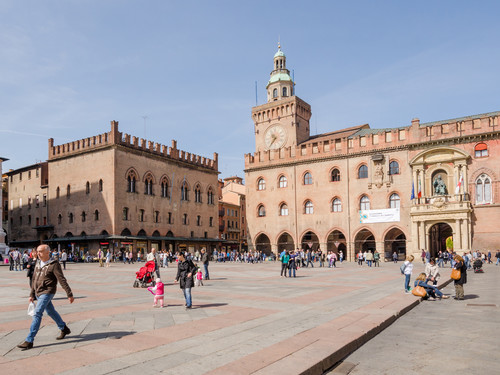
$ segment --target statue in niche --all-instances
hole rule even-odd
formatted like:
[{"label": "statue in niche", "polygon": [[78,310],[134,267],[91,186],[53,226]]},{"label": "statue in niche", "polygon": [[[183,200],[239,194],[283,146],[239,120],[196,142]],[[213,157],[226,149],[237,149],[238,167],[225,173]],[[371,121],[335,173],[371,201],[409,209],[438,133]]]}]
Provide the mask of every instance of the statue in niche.
[{"label": "statue in niche", "polygon": [[384,175],[383,168],[382,164],[376,164],[374,174],[374,182],[377,188],[379,188],[382,186],[383,182],[383,177]]},{"label": "statue in niche", "polygon": [[433,185],[434,191],[434,195],[447,195],[447,188],[445,183],[440,174],[439,173],[435,179],[434,178]]}]

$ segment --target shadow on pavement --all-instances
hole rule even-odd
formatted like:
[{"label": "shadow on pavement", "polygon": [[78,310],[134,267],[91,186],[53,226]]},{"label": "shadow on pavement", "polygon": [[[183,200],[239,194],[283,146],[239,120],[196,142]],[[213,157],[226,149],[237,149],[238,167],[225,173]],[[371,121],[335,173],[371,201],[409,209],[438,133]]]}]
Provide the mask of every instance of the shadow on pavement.
[{"label": "shadow on pavement", "polygon": [[104,332],[88,334],[84,334],[72,336],[68,336],[68,339],[59,341],[54,343],[43,345],[36,345],[38,348],[55,346],[64,344],[73,343],[90,342],[96,340],[100,340],[108,338],[111,339],[120,339],[125,336],[131,335],[137,333],[134,331],[112,331],[110,332]]},{"label": "shadow on pavement", "polygon": [[475,299],[479,298],[479,296],[475,294],[467,294],[469,295],[464,295],[464,300]]},{"label": "shadow on pavement", "polygon": [[192,306],[196,309],[201,308],[219,307],[227,305],[227,303],[215,303],[211,304],[195,305]]},{"label": "shadow on pavement", "polygon": [[[51,299],[53,300],[66,300],[69,298],[65,297],[57,297],[55,298]],[[76,300],[79,299],[84,299],[88,297],[86,296],[76,296],[72,297]]]}]

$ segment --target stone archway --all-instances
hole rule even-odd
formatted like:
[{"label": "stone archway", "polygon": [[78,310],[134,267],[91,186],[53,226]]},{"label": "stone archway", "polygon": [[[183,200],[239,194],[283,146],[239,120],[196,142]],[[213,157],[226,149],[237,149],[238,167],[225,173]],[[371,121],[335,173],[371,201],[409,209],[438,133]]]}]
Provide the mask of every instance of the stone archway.
[{"label": "stone archway", "polygon": [[344,257],[345,258],[347,254],[347,250],[346,241],[345,235],[340,231],[338,230],[334,230],[328,235],[327,240],[327,251],[332,251],[336,253],[343,251]]},{"label": "stone archway", "polygon": [[366,229],[362,229],[362,230],[358,232],[354,240],[354,245],[355,253],[356,255],[359,251],[363,252],[368,251],[374,252],[376,248],[376,245],[374,236],[370,230]]},{"label": "stone archway", "polygon": [[271,243],[269,238],[266,234],[262,233],[256,238],[255,243],[255,247],[257,251],[261,251],[267,255],[271,255]]},{"label": "stone archway", "polygon": [[453,231],[450,225],[446,223],[435,223],[429,230],[429,250],[432,257],[437,257],[439,251],[446,252],[446,239],[451,236],[453,236]]},{"label": "stone archway", "polygon": [[319,244],[319,240],[317,236],[314,232],[310,231],[307,231],[303,236],[301,242],[301,249],[306,250],[310,249],[314,251],[318,250]]},{"label": "stone archway", "polygon": [[295,250],[295,245],[292,237],[289,233],[285,232],[278,238],[277,246],[278,244],[278,253],[280,253],[284,250],[292,251]]},{"label": "stone archway", "polygon": [[395,251],[398,255],[398,259],[403,261],[406,257],[406,250],[407,252],[406,243],[406,237],[404,233],[398,228],[393,228],[388,231],[384,239],[384,255],[385,259],[392,260],[392,255]]}]

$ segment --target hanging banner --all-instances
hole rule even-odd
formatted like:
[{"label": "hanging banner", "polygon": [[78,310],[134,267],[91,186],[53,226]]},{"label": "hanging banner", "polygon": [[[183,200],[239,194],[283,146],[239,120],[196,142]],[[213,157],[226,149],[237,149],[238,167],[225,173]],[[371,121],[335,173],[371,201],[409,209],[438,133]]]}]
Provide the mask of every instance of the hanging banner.
[{"label": "hanging banner", "polygon": [[400,221],[400,208],[392,208],[390,209],[364,210],[359,210],[360,216],[360,223],[368,224],[369,223],[379,223],[396,222]]}]

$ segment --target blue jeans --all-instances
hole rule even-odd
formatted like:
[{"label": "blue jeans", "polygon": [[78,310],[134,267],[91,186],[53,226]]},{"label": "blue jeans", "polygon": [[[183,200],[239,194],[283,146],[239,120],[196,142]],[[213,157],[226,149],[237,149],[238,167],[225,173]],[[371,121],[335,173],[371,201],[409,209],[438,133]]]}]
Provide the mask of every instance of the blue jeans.
[{"label": "blue jeans", "polygon": [[293,277],[296,277],[296,268],[289,268],[289,277],[292,277],[292,269],[293,271]]},{"label": "blue jeans", "polygon": [[204,264],[205,277],[206,280],[209,280],[209,277],[208,264]]},{"label": "blue jeans", "polygon": [[372,261],[370,260],[368,260],[366,261],[368,266],[371,267],[372,267]]},{"label": "blue jeans", "polygon": [[404,283],[405,283],[404,285],[405,291],[409,291],[410,289],[410,285],[409,287],[411,275],[409,274],[405,274],[405,279]]},{"label": "blue jeans", "polygon": [[183,290],[185,298],[186,304],[187,307],[191,307],[192,305],[191,292],[191,288],[184,288]]},{"label": "blue jeans", "polygon": [[59,314],[55,309],[52,303],[52,300],[55,294],[43,294],[37,297],[37,303],[30,330],[29,334],[26,339],[27,342],[33,342],[36,335],[39,329],[42,320],[43,312],[46,311],[48,315],[52,318],[57,325],[60,330],[64,329],[65,325],[66,325]]}]

